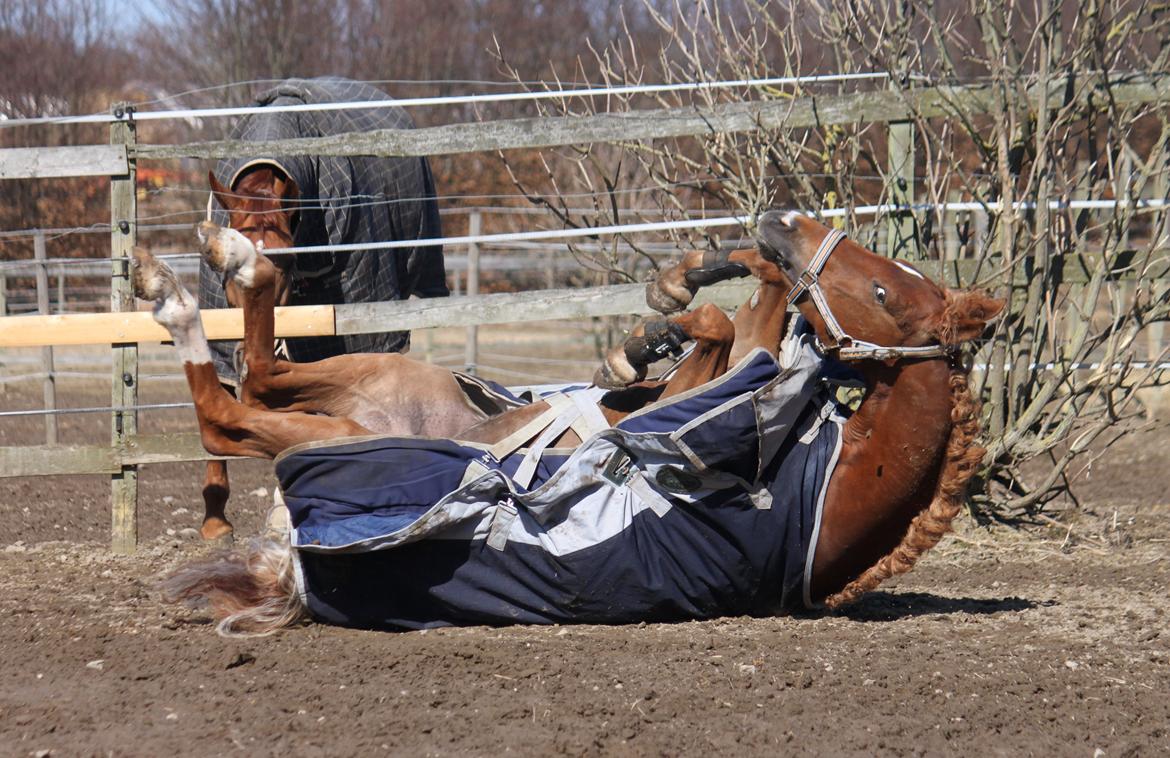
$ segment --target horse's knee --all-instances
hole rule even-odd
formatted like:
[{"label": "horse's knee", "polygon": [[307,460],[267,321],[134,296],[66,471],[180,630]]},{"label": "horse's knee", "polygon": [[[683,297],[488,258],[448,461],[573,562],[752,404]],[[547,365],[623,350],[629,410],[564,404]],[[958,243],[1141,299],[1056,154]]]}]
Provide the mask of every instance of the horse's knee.
[{"label": "horse's knee", "polygon": [[689,323],[683,325],[692,338],[710,342],[731,344],[734,340],[735,336],[734,324],[719,307],[711,303],[704,303],[685,316]]}]

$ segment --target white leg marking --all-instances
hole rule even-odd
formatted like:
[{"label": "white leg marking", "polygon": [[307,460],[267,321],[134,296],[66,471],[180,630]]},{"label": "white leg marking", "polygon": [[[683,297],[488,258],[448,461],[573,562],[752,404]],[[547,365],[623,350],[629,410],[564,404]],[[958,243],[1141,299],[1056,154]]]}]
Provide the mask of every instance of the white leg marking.
[{"label": "white leg marking", "polygon": [[170,334],[181,359],[185,363],[199,364],[212,362],[207,340],[203,330],[197,300],[182,286],[168,290],[162,298],[156,301],[153,311],[155,321],[166,328]]}]

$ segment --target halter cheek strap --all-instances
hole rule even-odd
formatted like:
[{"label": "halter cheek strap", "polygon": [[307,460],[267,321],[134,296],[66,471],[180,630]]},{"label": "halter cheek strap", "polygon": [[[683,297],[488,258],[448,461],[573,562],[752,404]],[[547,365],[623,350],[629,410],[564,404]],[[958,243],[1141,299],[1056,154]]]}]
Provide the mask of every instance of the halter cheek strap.
[{"label": "halter cheek strap", "polygon": [[818,346],[822,351],[836,350],[839,360],[860,360],[867,359],[888,360],[904,358],[926,358],[948,356],[952,351],[941,344],[917,347],[895,346],[883,346],[870,342],[853,338],[840,326],[831,309],[819,282],[819,278],[829,258],[846,235],[838,229],[832,229],[823,239],[808,266],[800,275],[786,298],[789,307],[805,293],[809,295],[816,310],[822,319],[835,344],[826,346],[818,341]]}]

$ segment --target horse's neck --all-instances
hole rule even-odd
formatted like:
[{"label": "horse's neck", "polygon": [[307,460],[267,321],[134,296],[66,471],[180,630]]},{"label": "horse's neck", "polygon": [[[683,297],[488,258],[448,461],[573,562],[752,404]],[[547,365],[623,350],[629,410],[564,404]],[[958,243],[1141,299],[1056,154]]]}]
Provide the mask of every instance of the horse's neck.
[{"label": "horse's neck", "polygon": [[813,568],[813,596],[819,598],[837,591],[897,546],[914,516],[928,506],[935,491],[951,426],[950,368],[944,360],[909,362],[898,366],[871,365],[864,369],[868,391],[864,402],[843,428],[842,450],[827,493]]}]

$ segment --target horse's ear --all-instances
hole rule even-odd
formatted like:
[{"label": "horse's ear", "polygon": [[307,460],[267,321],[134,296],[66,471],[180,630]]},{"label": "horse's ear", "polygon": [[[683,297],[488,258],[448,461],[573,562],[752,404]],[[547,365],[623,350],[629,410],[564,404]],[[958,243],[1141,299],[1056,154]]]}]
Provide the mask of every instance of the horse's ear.
[{"label": "horse's ear", "polygon": [[282,172],[274,172],[274,183],[273,188],[276,195],[284,200],[296,201],[299,197],[299,188],[295,180],[287,176]]},{"label": "horse's ear", "polygon": [[231,190],[220,183],[215,177],[213,172],[209,171],[208,174],[209,185],[213,194],[224,210],[231,211],[235,203],[235,199]]},{"label": "horse's ear", "polygon": [[290,218],[294,220],[290,222],[295,226],[295,220],[299,207],[298,201],[300,197],[298,185],[294,179],[280,171],[274,171],[274,183],[273,187],[275,194],[282,199],[282,209],[290,214]]},{"label": "horse's ear", "polygon": [[943,324],[944,340],[949,343],[956,344],[978,338],[982,334],[988,323],[1000,315],[1006,304],[1004,300],[993,298],[982,290],[966,291],[946,290],[947,306]]}]

